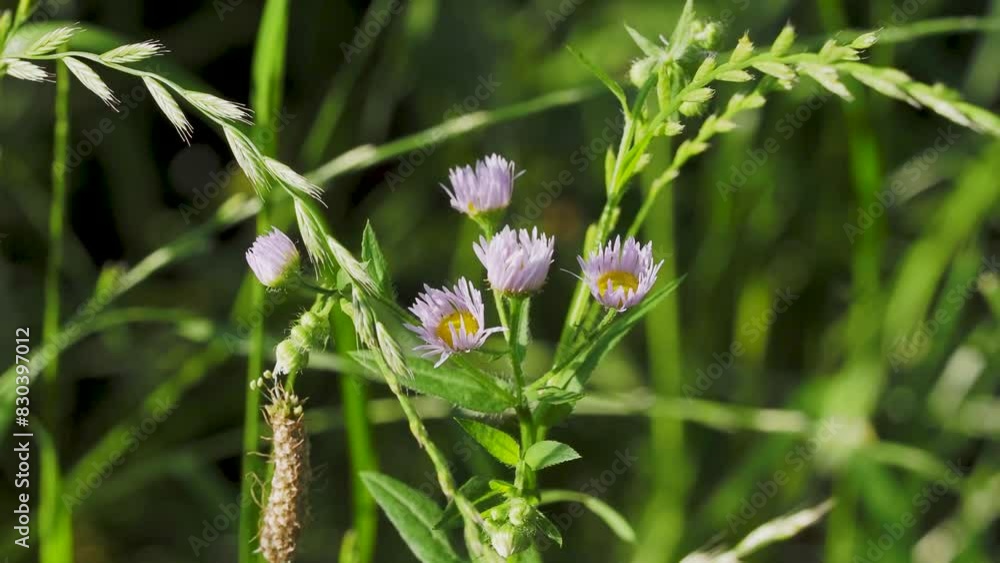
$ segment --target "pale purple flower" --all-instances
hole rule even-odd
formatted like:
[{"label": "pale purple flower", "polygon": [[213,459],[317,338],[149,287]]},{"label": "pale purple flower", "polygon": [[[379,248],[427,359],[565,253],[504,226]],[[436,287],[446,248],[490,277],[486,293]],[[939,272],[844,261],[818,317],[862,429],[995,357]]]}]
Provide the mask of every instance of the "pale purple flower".
[{"label": "pale purple flower", "polygon": [[293,241],[279,229],[275,228],[268,233],[258,237],[246,254],[247,262],[259,281],[264,285],[271,288],[281,287],[298,274],[300,261],[300,255]]},{"label": "pale purple flower", "polygon": [[512,194],[514,182],[524,171],[516,171],[514,163],[498,155],[494,154],[476,162],[474,170],[472,166],[456,167],[449,171],[450,188],[442,184],[442,187],[449,196],[451,205],[454,209],[471,216],[506,208],[509,204]]},{"label": "pale purple flower", "polygon": [[507,226],[488,240],[483,236],[474,246],[474,251],[487,271],[487,277],[492,288],[508,294],[523,294],[539,290],[546,280],[554,249],[554,237],[547,237],[533,228],[530,233],[524,229],[516,231]]},{"label": "pale purple flower", "polygon": [[600,303],[606,307],[622,311],[634,306],[643,299],[655,283],[658,272],[664,261],[654,265],[651,241],[644,248],[633,238],[629,238],[622,244],[620,237],[603,247],[591,252],[587,260],[578,257],[584,279],[589,286],[592,294]]},{"label": "pale purple flower", "polygon": [[420,325],[405,324],[406,328],[416,333],[426,343],[413,349],[422,353],[424,357],[435,355],[440,355],[435,367],[440,366],[451,354],[469,351],[481,347],[489,335],[504,330],[500,328],[485,328],[484,306],[481,294],[467,279],[463,278],[452,288],[435,289],[425,285],[424,291],[417,298],[409,310],[420,319]]}]

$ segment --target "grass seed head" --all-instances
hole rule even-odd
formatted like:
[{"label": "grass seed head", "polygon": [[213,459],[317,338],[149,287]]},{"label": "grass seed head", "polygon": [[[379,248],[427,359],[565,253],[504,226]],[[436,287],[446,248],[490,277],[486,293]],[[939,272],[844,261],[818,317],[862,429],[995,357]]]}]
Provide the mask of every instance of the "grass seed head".
[{"label": "grass seed head", "polygon": [[260,534],[260,551],[269,563],[287,563],[293,560],[306,513],[306,502],[309,474],[309,447],[300,402],[296,396],[279,391],[275,401],[265,409],[266,419],[272,430],[272,445],[271,462],[273,469],[269,492],[262,514]]}]

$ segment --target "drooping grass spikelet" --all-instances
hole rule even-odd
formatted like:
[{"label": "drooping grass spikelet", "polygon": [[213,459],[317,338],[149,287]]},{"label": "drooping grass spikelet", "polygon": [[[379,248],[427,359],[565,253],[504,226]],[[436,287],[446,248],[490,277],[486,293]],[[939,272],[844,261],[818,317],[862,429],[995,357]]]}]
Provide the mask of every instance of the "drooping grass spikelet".
[{"label": "drooping grass spikelet", "polygon": [[268,563],[288,563],[293,560],[306,514],[306,499],[309,476],[309,445],[300,403],[297,397],[279,389],[275,390],[274,402],[265,408],[266,420],[272,430],[272,449],[270,461],[273,471],[268,494],[261,518],[259,549]]},{"label": "drooping grass spikelet", "polygon": [[151,94],[153,99],[168,120],[173,125],[180,136],[186,143],[190,143],[190,140],[193,133],[193,126],[187,118],[182,110],[168,90],[155,80],[145,75],[142,79]]},{"label": "drooping grass spikelet", "polygon": [[243,133],[230,126],[223,126],[224,133],[231,150],[237,162],[257,192],[262,195],[269,191],[270,174],[259,150]]},{"label": "drooping grass spikelet", "polygon": [[37,82],[43,82],[52,78],[43,68],[33,63],[24,60],[16,59],[8,59],[2,61],[2,66],[6,67],[6,72],[11,76],[18,79]]},{"label": "drooping grass spikelet", "polygon": [[265,156],[264,161],[273,176],[279,180],[288,187],[315,199],[322,204],[322,189],[317,186],[298,173],[290,167],[275,159]]},{"label": "drooping grass spikelet", "polygon": [[67,67],[82,84],[110,107],[117,111],[118,100],[112,91],[94,70],[80,60],[70,57],[66,57],[62,59]]},{"label": "drooping grass spikelet", "polygon": [[124,64],[138,62],[167,52],[167,49],[160,43],[154,40],[150,40],[137,43],[123,45],[110,50],[100,55],[101,62],[114,64]]},{"label": "drooping grass spikelet", "polygon": [[186,93],[186,99],[201,111],[213,117],[224,120],[237,121],[245,123],[251,123],[251,111],[241,104],[220,98],[210,94],[199,92],[189,92]]}]

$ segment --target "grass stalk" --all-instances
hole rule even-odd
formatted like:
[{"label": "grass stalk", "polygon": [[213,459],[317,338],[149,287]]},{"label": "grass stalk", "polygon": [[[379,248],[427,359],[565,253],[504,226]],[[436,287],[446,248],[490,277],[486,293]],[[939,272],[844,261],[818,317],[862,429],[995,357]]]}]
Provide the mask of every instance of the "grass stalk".
[{"label": "grass stalk", "polygon": [[[683,420],[669,417],[652,417],[650,421],[650,448],[653,459],[674,459],[676,464],[671,471],[654,471],[652,475],[652,495],[644,510],[640,535],[641,541],[636,552],[635,563],[644,563],[669,559],[676,550],[684,532],[684,511],[688,465],[685,454]],[[644,320],[651,385],[658,399],[671,399],[680,395],[684,371],[680,328],[679,293],[674,291]],[[664,261],[660,274],[662,280],[677,278],[676,249],[675,244],[673,190],[667,187],[651,205],[651,210],[658,220],[646,223],[643,230],[646,239],[657,241],[656,257]]]},{"label": "grass stalk", "polygon": [[[276,156],[278,144],[276,118],[282,103],[289,4],[289,0],[267,0],[256,41],[252,72],[252,104],[255,118],[251,135],[262,153],[268,156]],[[264,459],[256,454],[260,448],[264,426],[261,414],[261,393],[250,388],[250,382],[260,377],[264,368],[264,322],[253,325],[250,337],[246,376],[243,436],[243,450],[240,487],[242,498],[251,498],[255,483],[263,479],[266,468]],[[257,503],[241,502],[238,544],[239,562],[246,563],[263,559],[255,551],[253,545],[260,517],[260,508]],[[264,305],[265,287],[253,281],[252,274],[247,272],[244,283],[250,282],[248,308],[251,312],[261,311]],[[271,228],[270,205],[266,195],[256,219],[257,234],[263,234]]]},{"label": "grass stalk", "polygon": [[[364,381],[356,375],[341,373],[339,377],[342,396],[343,422],[347,440],[351,472],[353,508],[352,545],[347,560],[341,559],[341,563],[366,563],[372,561],[375,552],[378,516],[376,503],[361,479],[362,472],[377,470],[377,460],[368,413],[368,395]],[[357,348],[354,327],[348,316],[336,310],[332,316],[334,344],[337,354],[344,357]]]},{"label": "grass stalk", "polygon": [[[883,215],[861,234],[852,249],[852,301],[849,314],[848,364],[853,364],[858,362],[876,364],[880,349],[878,327],[882,317],[878,310],[873,311],[871,305],[875,301],[869,297],[878,294],[881,286],[881,263],[887,228],[887,216]],[[860,207],[866,209],[875,202],[882,183],[883,168],[879,153],[879,144],[870,122],[872,117],[867,105],[868,92],[860,92],[853,104],[841,105],[845,118],[850,178]],[[827,560],[833,563],[849,563],[854,546],[862,542],[861,531],[856,529],[856,504],[853,500],[854,488],[847,482],[851,477],[842,471],[835,478],[835,488],[845,492],[845,496],[835,509],[836,516],[827,530]],[[842,0],[819,0],[819,16],[827,31],[833,32],[846,26],[846,12]],[[876,388],[881,387],[882,374],[878,380],[870,383]]]},{"label": "grass stalk", "polygon": [[[67,174],[66,159],[68,154],[70,111],[69,105],[70,83],[69,70],[63,65],[57,65],[56,74],[55,117],[51,173],[52,193],[50,205],[48,253],[45,280],[44,315],[42,329],[44,343],[54,343],[60,327],[60,297],[59,286],[63,252],[63,239],[67,193]],[[58,459],[58,434],[60,411],[58,385],[59,352],[53,354],[43,374],[46,416],[53,434],[39,433],[46,438],[38,442],[49,465],[45,470],[41,489],[40,518],[46,525],[46,538],[41,544],[40,559],[42,563],[72,562],[74,560],[72,519],[69,510],[58,500],[61,487],[61,471]]]},{"label": "grass stalk", "polygon": [[472,112],[446,121],[424,130],[378,146],[368,144],[355,147],[305,175],[312,182],[321,185],[347,173],[358,171],[412,151],[432,146],[467,133],[509,121],[522,118],[555,108],[573,105],[596,96],[601,91],[592,87],[582,87],[563,90],[543,95],[536,98],[497,109]]}]

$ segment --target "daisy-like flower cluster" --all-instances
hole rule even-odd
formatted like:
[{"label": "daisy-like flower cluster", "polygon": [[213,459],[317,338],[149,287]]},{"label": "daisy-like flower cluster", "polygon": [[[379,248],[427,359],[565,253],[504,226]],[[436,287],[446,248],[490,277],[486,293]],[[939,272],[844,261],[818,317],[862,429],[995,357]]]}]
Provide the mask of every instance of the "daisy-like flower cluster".
[{"label": "daisy-like flower cluster", "polygon": [[[414,349],[426,356],[438,356],[435,367],[439,366],[453,354],[467,352],[481,347],[490,335],[505,330],[499,327],[487,328],[482,293],[469,281],[462,277],[454,287],[433,288],[426,285],[409,310],[418,318],[419,324],[405,324],[425,342]],[[510,297],[522,297],[538,292],[546,282],[554,253],[554,238],[536,230],[516,229],[507,226],[491,237],[482,236],[472,247],[486,271],[486,276],[492,290]],[[662,263],[654,263],[651,242],[642,247],[633,237],[623,241],[619,238],[592,252],[586,259],[578,257],[584,279],[596,300],[606,308],[623,311],[641,302],[655,283]],[[444,187],[454,208],[474,218],[481,214],[501,211],[509,205],[514,181],[519,176],[514,163],[494,154],[472,165],[450,170],[451,189]],[[295,243],[279,230],[275,229],[258,238],[246,254],[247,262],[261,283],[272,288],[281,287],[299,275],[300,259]],[[484,230],[491,231],[492,227],[484,222]]]},{"label": "daisy-like flower cluster", "polygon": [[578,257],[585,281],[588,285],[594,298],[605,307],[623,311],[636,305],[645,297],[655,283],[663,261],[654,264],[651,241],[643,247],[633,238],[628,238],[623,244],[620,238],[590,253],[586,260]]},{"label": "daisy-like flower cluster", "polygon": [[480,291],[463,277],[453,288],[438,289],[427,286],[409,309],[420,321],[420,325],[406,324],[405,327],[416,333],[426,343],[415,348],[426,357],[436,355],[440,356],[434,367],[439,366],[454,353],[471,351],[483,345],[489,335],[504,330],[500,327],[486,328],[483,299]]},{"label": "daisy-like flower cluster", "polygon": [[246,254],[246,261],[255,275],[262,284],[270,288],[278,288],[292,280],[299,274],[300,255],[293,241],[279,229],[275,228],[269,232],[258,237]]},{"label": "daisy-like flower cluster", "polygon": [[451,169],[449,173],[450,188],[442,184],[442,187],[449,197],[451,206],[459,212],[472,216],[504,209],[509,205],[512,196],[514,182],[523,172],[517,172],[514,163],[498,155],[493,154],[475,163],[475,168],[468,165]]},{"label": "daisy-like flower cluster", "polygon": [[[464,278],[453,288],[434,289],[426,286],[410,310],[420,319],[420,325],[406,325],[426,343],[414,348],[428,355],[439,355],[438,367],[452,354],[480,348],[490,334],[504,329],[498,328],[484,329],[484,310],[480,292]],[[553,260],[554,239],[536,230],[516,230],[507,226],[491,237],[482,236],[472,248],[486,270],[488,283],[493,290],[509,296],[525,296],[539,291],[545,283]],[[623,311],[641,302],[655,283],[662,262],[654,264],[651,243],[643,247],[632,237],[623,242],[619,238],[590,254],[586,260],[578,256],[584,279],[596,300],[607,308]],[[501,210],[509,206],[514,180],[519,176],[514,163],[495,154],[472,165],[450,170],[451,189],[442,185],[450,197],[453,208],[474,218],[479,214]]]}]

